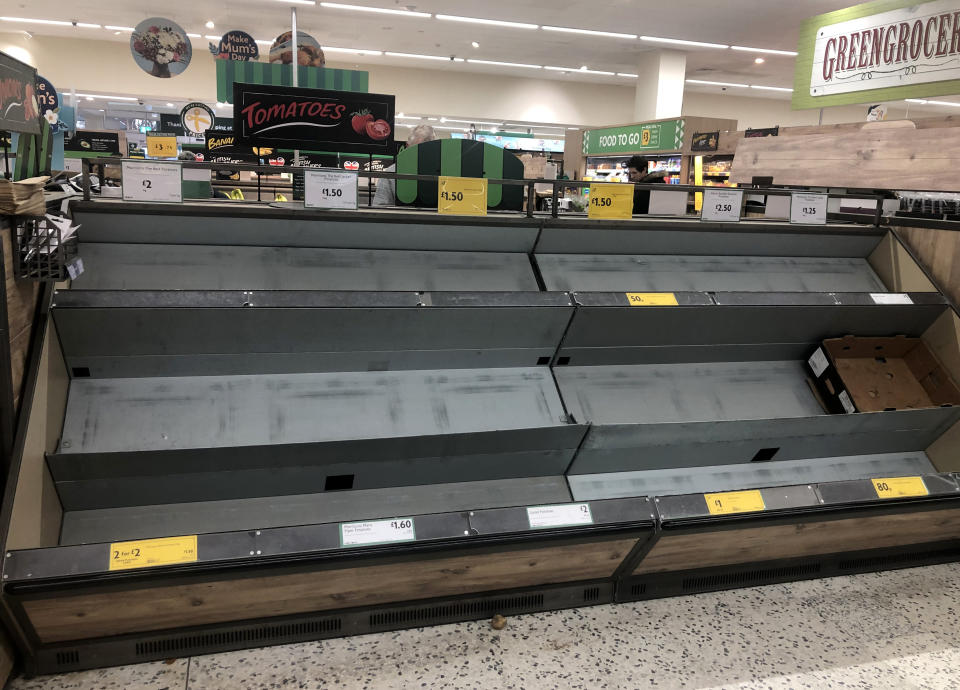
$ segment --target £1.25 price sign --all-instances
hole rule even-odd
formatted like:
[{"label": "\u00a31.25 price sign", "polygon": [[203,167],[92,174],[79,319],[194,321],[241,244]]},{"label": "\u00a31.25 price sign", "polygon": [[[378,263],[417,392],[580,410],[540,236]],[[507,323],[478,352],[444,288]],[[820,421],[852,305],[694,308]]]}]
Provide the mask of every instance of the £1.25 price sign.
[{"label": "\u00a31.25 price sign", "polygon": [[701,217],[701,221],[714,222],[740,222],[743,199],[743,190],[735,189],[724,189],[718,188],[704,190]]},{"label": "\u00a31.25 price sign", "polygon": [[617,183],[590,184],[589,193],[588,218],[595,219],[628,219],[632,217],[634,188],[632,185]]},{"label": "\u00a31.25 price sign", "polygon": [[440,176],[438,184],[438,213],[442,214],[487,216],[488,188],[487,178],[470,178],[447,176]]},{"label": "\u00a31.25 price sign", "polygon": [[358,205],[358,176],[354,171],[310,169],[304,172],[304,208],[341,209],[356,210]]},{"label": "\u00a31.25 price sign", "polygon": [[794,224],[810,224],[825,225],[827,221],[827,210],[828,194],[822,193],[794,192],[791,196],[791,207],[790,222]]}]

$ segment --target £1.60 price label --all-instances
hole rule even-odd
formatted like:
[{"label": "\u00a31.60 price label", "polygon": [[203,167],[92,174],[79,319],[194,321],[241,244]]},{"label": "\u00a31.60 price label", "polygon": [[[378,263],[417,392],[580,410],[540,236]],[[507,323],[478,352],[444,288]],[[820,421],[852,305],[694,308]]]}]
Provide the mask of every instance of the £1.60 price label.
[{"label": "\u00a31.60 price label", "polygon": [[181,165],[177,163],[159,163],[125,160],[121,162],[122,174],[122,198],[127,201],[161,202],[182,203],[182,174]]},{"label": "\u00a31.60 price label", "polygon": [[907,477],[881,478],[871,480],[878,497],[879,498],[896,498],[925,496],[930,494],[922,477],[918,476]]},{"label": "\u00a31.60 price label", "polygon": [[393,518],[388,520],[368,521],[348,523],[341,523],[340,527],[341,535],[341,547],[383,544],[416,540],[414,518],[406,518]]},{"label": "\u00a31.60 price label", "polygon": [[304,208],[341,209],[356,210],[358,205],[358,175],[352,171],[311,169],[304,172]]},{"label": "\u00a31.60 price label", "polygon": [[796,224],[810,224],[825,225],[827,221],[827,210],[828,194],[816,193],[794,192],[791,196],[791,207],[790,222]]},{"label": "\u00a31.60 price label", "polygon": [[588,219],[628,219],[632,217],[634,188],[631,184],[606,183],[604,184],[592,184],[589,189]]},{"label": "\u00a31.60 price label", "polygon": [[766,509],[760,490],[745,490],[728,492],[703,494],[709,513],[713,515],[723,515],[762,511]]},{"label": "\u00a31.60 price label", "polygon": [[711,222],[740,222],[743,197],[743,190],[717,188],[704,190],[701,215],[701,220]]},{"label": "\u00a31.60 price label", "polygon": [[438,213],[445,214],[483,216],[487,215],[488,187],[487,178],[470,178],[446,176],[440,176],[438,184]]}]

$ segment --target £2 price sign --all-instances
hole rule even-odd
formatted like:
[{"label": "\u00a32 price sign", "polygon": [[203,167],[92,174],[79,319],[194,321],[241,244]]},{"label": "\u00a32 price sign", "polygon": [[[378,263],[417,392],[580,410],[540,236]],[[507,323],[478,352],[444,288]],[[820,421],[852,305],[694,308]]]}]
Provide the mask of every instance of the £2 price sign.
[{"label": "\u00a32 price sign", "polygon": [[166,202],[178,203],[182,202],[182,172],[180,163],[159,163],[125,160],[121,162],[122,172],[122,179],[123,199],[127,201]]},{"label": "\u00a32 price sign", "polygon": [[445,214],[483,216],[487,215],[488,183],[486,178],[470,178],[446,176],[440,176],[438,184],[438,213]]},{"label": "\u00a32 price sign", "polygon": [[592,184],[589,189],[590,202],[588,208],[588,218],[595,219],[627,219],[632,218],[634,186],[629,184],[607,183],[605,184]]}]

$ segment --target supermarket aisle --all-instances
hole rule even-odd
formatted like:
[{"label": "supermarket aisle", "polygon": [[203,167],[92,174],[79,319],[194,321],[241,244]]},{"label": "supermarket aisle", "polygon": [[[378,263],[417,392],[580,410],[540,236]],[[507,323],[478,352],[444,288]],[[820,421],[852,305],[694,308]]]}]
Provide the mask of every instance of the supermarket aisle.
[{"label": "supermarket aisle", "polygon": [[494,631],[483,621],[230,653],[11,682],[11,690],[181,690],[221,690],[275,688],[675,688],[954,688],[960,686],[960,563],[804,582],[621,605],[592,607],[512,618],[504,631]]}]

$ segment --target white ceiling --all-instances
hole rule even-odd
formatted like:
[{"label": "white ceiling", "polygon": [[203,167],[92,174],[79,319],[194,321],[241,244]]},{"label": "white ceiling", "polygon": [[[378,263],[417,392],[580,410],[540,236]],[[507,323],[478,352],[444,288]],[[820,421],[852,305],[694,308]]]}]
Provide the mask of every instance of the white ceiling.
[{"label": "white ceiling", "polygon": [[[290,27],[290,8],[297,8],[300,29],[313,35],[324,47],[361,49],[567,67],[635,74],[639,53],[660,47],[674,47],[687,52],[687,78],[781,87],[792,86],[794,57],[732,50],[661,45],[640,40],[523,29],[337,9],[291,3],[285,0],[166,0],[158,11],[155,2],[132,0],[108,3],[101,0],[3,0],[1,15],[130,27],[157,13],[175,21],[188,32],[217,36],[230,29],[246,30],[259,40],[271,40]],[[672,3],[643,0],[487,0],[342,0],[345,4],[492,19],[781,50],[796,50],[799,26],[807,17],[851,5],[854,0],[681,0]],[[442,62],[387,56],[355,56],[329,51],[326,59],[340,63],[401,65],[469,72],[499,73],[541,78],[631,85],[633,78],[461,62]],[[25,29],[37,34],[59,35],[126,42],[129,35],[104,29],[65,27],[0,21],[0,30]],[[737,95],[787,99],[790,93],[736,88]],[[717,92],[719,87],[687,84],[689,90]],[[194,50],[206,50],[207,38],[194,39]],[[206,21],[214,21],[215,29],[205,28]],[[755,58],[762,55],[766,62],[756,65]]]}]

